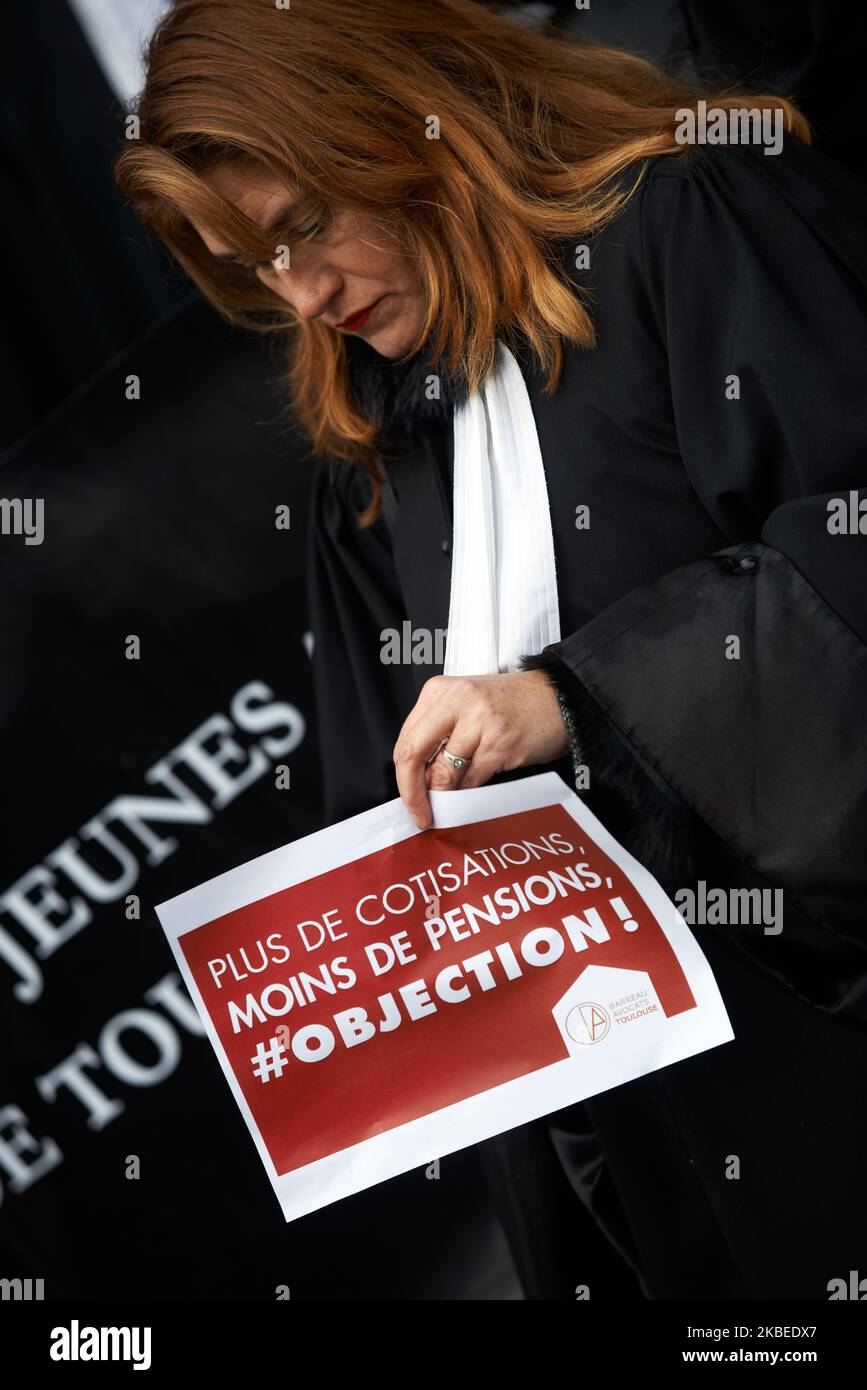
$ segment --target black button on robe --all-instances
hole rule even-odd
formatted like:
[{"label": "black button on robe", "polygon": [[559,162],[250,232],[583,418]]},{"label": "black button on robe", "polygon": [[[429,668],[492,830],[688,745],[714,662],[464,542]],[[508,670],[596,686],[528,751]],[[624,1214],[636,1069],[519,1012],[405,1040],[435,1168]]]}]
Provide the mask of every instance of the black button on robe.
[{"label": "black button on robe", "polygon": [[[701,148],[655,160],[625,210],[591,243],[590,270],[572,273],[587,288],[600,342],[593,352],[566,348],[564,374],[553,396],[520,352],[547,472],[563,639],[527,662],[547,668],[575,723],[574,758],[590,767],[589,805],[671,892],[697,884],[783,890],[783,931],[773,936],[758,926],[694,926],[732,1017],[736,1041],[491,1142],[501,1172],[521,1146],[523,1208],[509,1201],[507,1223],[530,1297],[567,1297],[582,1277],[580,1253],[562,1247],[549,1211],[536,1225],[527,1165],[547,1173],[552,1147],[572,1188],[631,1264],[647,1297],[827,1297],[826,1283],[865,1259],[867,1224],[857,1197],[867,1153],[863,1096],[867,1082],[867,701],[867,534],[835,534],[828,501],[867,493],[867,201],[859,184],[829,160],[787,135],[779,157],[749,146]],[[395,795],[390,750],[431,667],[382,665],[380,632],[389,627],[445,628],[449,617],[451,418],[424,418],[420,405],[414,435],[390,469],[397,515],[359,532],[353,518],[370,496],[367,479],[343,464],[317,466],[310,564],[315,670],[329,814],[341,818]],[[741,1160],[742,1179],[725,1177],[732,1154]],[[578,507],[589,507],[590,527],[575,527]]]}]

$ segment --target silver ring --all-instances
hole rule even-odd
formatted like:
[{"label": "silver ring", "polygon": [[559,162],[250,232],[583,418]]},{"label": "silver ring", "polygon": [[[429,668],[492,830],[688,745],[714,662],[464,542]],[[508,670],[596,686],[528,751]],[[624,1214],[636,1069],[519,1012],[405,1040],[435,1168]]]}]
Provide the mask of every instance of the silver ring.
[{"label": "silver ring", "polygon": [[453,754],[444,746],[440,751],[453,769],[459,771],[469,764],[471,758]]}]

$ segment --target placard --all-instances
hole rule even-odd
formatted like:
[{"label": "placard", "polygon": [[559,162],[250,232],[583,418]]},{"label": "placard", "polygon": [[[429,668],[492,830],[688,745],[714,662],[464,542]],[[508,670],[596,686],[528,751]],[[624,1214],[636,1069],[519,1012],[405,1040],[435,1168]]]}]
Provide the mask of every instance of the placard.
[{"label": "placard", "polygon": [[163,903],[156,910],[287,1221],[446,1154],[734,1038],[713,974],[679,912],[650,875],[618,844],[556,772],[464,791],[431,792],[434,827],[420,832],[399,799],[275,850]]}]

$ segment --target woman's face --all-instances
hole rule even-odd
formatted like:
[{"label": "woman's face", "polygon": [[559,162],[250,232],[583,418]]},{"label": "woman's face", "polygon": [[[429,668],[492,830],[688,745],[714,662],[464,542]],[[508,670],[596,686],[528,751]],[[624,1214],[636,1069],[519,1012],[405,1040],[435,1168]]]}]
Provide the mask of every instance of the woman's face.
[{"label": "woman's face", "polygon": [[[409,352],[423,323],[425,304],[413,261],[390,235],[367,216],[346,209],[330,212],[319,229],[311,224],[309,237],[292,247],[290,267],[282,267],[275,243],[275,261],[250,267],[263,285],[288,303],[302,319],[321,319],[338,332],[353,333],[365,339],[373,349],[386,358],[398,358]],[[239,164],[222,163],[208,173],[205,180],[213,190],[266,230],[284,225],[296,202],[290,190],[267,171]],[[203,225],[192,223],[208,250],[217,258],[247,264]]]}]

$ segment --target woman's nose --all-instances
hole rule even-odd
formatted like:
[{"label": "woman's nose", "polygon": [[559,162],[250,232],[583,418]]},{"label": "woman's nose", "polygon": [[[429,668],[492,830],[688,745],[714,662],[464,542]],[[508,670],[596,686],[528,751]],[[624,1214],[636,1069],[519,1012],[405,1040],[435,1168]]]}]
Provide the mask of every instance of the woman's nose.
[{"label": "woman's nose", "polygon": [[296,263],[290,267],[281,266],[275,261],[273,266],[277,281],[277,292],[295,311],[303,319],[315,319],[321,315],[341,288],[341,279],[337,272],[325,269],[305,269]]}]

